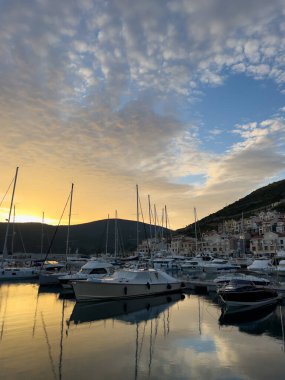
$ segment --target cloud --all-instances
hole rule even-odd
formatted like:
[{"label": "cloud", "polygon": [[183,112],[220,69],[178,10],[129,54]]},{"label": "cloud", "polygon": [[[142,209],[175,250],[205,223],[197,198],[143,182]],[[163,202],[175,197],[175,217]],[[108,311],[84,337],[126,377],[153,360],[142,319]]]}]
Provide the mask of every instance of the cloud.
[{"label": "cloud", "polygon": [[[135,182],[139,182],[161,202],[170,203],[174,217],[179,217],[179,223],[187,223],[192,205],[187,205],[185,216],[185,199],[191,198],[191,202],[202,205],[200,214],[206,214],[263,182],[265,178],[272,178],[284,168],[283,146],[281,137],[284,126],[283,120],[273,117],[261,123],[232,126],[237,141],[225,153],[217,154],[204,146],[198,123],[183,119],[179,110],[189,108],[204,88],[223,85],[229,74],[242,73],[259,80],[269,78],[282,88],[284,81],[284,24],[281,20],[285,10],[283,1],[248,0],[236,1],[153,1],[135,2],[128,0],[113,2],[64,0],[59,2],[42,0],[25,2],[12,0],[0,6],[0,75],[1,159],[6,166],[19,162],[30,167],[43,167],[50,173],[54,167],[57,179],[78,176],[90,186],[94,185],[91,175],[100,177],[103,183],[111,187],[116,183],[121,202],[125,196],[126,188]],[[206,179],[202,186],[181,184],[181,179],[196,174]],[[223,137],[220,129],[208,126],[208,135]],[[99,198],[103,197],[104,191],[102,183]]]}]

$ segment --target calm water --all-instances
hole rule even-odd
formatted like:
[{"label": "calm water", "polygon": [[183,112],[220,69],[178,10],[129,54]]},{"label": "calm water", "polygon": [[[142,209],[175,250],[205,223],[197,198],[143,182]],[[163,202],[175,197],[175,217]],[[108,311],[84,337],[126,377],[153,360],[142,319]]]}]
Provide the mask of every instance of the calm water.
[{"label": "calm water", "polygon": [[253,321],[246,320],[238,326],[234,320],[225,325],[220,321],[221,310],[214,296],[210,297],[194,295],[163,297],[145,300],[99,304],[78,305],[72,300],[63,299],[57,292],[41,292],[37,284],[1,284],[0,292],[0,379],[7,379],[123,379],[206,379],[236,379],[253,380],[284,379],[285,371],[284,332],[282,328],[282,317],[285,325],[285,306],[279,306],[263,315],[257,315]]}]

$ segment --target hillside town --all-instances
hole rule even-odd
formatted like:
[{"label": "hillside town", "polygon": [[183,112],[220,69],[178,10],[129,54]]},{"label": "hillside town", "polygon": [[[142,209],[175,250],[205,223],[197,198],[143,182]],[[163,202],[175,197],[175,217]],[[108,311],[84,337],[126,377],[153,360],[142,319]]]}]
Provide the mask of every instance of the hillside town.
[{"label": "hillside town", "polygon": [[149,252],[167,251],[166,252],[177,255],[193,256],[199,253],[210,253],[219,256],[231,256],[235,255],[240,256],[247,254],[258,256],[273,256],[279,251],[285,250],[285,214],[272,210],[270,211],[263,211],[247,218],[233,219],[227,220],[219,224],[217,230],[212,230],[201,234],[199,230],[199,223],[197,223],[197,237],[192,237],[184,235],[179,235],[171,237],[153,238],[144,240],[139,246],[137,251],[146,254]]}]

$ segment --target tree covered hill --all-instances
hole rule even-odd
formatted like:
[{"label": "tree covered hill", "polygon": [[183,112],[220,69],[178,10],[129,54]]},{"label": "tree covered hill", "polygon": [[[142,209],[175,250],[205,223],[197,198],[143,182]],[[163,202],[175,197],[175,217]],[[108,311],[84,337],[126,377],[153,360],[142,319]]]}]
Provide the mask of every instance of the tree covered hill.
[{"label": "tree covered hill", "polygon": [[[113,253],[115,246],[115,219],[106,220],[108,219],[70,226],[70,252],[73,253],[77,251],[82,254],[93,254],[105,252],[107,242],[107,249],[109,253]],[[14,227],[14,247],[13,252],[41,253],[41,240],[43,235],[43,253],[47,252],[51,240],[57,227],[39,223],[16,223]],[[137,243],[137,222],[128,220],[117,219],[118,243],[118,249],[120,253],[129,252],[135,250]],[[66,248],[67,226],[59,226],[52,247],[51,252],[64,254]],[[139,225],[139,242],[149,236],[150,232],[150,225],[140,222]],[[6,227],[6,223],[0,223],[0,252],[2,252]],[[13,223],[9,225],[8,251],[11,252],[12,243]],[[154,233],[154,228],[152,225],[152,237]],[[108,242],[107,239],[107,224],[108,226]]]},{"label": "tree covered hill", "polygon": [[[245,218],[255,214],[256,212],[268,209],[272,210],[276,210],[281,212],[285,212],[285,180],[281,180],[270,184],[254,191],[248,195],[227,206],[215,213],[209,215],[199,221],[199,228],[202,233],[208,230],[217,229],[218,224],[230,219],[241,219],[242,212]],[[182,229],[177,230],[176,232],[190,235],[194,235],[194,223]]]}]

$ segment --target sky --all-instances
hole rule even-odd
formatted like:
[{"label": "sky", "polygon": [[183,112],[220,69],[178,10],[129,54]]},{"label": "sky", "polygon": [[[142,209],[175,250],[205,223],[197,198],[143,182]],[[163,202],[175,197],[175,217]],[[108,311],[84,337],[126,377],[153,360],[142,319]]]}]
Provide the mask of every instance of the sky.
[{"label": "sky", "polygon": [[[264,185],[285,178],[285,0],[128,0],[0,0],[0,204],[19,165],[19,173],[15,195],[16,221],[41,221],[43,211],[46,223],[58,223],[73,182],[74,192],[71,222],[75,224],[113,217],[116,209],[120,218],[136,220],[136,184],[138,184],[144,220],[148,221],[148,194],[160,217],[166,204],[171,228],[183,227],[194,221],[193,208],[197,207],[198,219],[216,211]],[[4,221],[8,216],[11,194],[11,187],[1,206],[0,220]],[[65,212],[63,222],[68,220]]]}]

